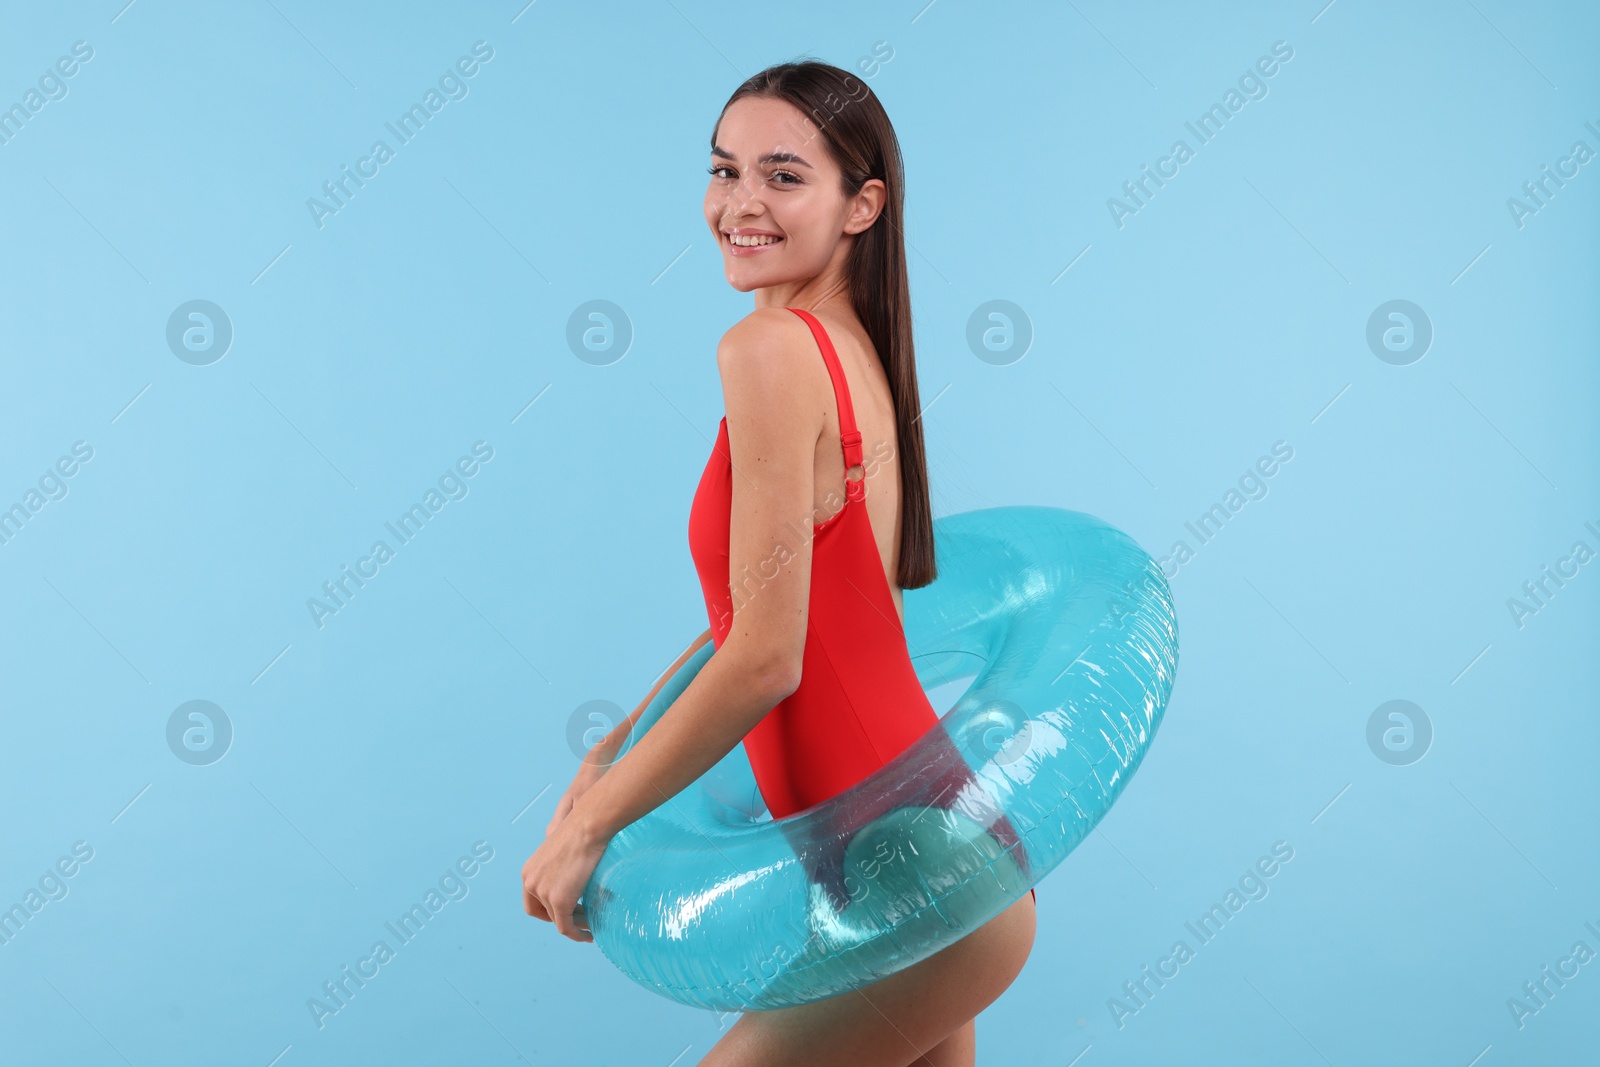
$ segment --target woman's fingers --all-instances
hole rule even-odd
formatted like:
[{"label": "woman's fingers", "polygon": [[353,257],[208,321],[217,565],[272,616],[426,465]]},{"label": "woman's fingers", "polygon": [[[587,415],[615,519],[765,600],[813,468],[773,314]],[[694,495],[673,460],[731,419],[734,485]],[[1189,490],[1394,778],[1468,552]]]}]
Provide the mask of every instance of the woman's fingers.
[{"label": "woman's fingers", "polygon": [[585,925],[585,929],[580,929],[575,919],[575,912],[583,910],[574,902],[569,906],[564,906],[558,903],[552,903],[550,909],[555,915],[554,922],[559,932],[564,936],[575,941],[584,942],[594,940]]},{"label": "woman's fingers", "polygon": [[553,923],[562,935],[579,942],[593,942],[593,937],[589,929],[586,910],[581,903],[575,903],[571,906],[548,905],[525,885],[524,890],[524,910],[532,917]]},{"label": "woman's fingers", "polygon": [[549,913],[540,899],[525,888],[524,893],[524,905],[526,913],[531,916],[544,921],[551,921]]}]

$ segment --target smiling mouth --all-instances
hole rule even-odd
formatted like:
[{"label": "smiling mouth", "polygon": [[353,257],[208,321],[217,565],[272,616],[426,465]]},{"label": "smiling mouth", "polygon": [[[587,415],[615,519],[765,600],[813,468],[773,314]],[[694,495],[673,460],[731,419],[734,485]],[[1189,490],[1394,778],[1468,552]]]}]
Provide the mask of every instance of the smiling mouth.
[{"label": "smiling mouth", "polygon": [[735,256],[751,256],[780,243],[785,239],[772,234],[723,234],[723,238],[728,244],[728,251]]}]

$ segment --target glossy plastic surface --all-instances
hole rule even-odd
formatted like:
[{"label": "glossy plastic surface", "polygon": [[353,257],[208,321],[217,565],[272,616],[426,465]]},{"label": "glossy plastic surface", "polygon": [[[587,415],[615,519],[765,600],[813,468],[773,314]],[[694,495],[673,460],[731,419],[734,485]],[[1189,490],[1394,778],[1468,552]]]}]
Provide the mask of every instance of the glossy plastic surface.
[{"label": "glossy plastic surface", "polygon": [[[931,586],[904,592],[907,645],[925,688],[976,675],[965,694],[926,735],[872,775],[832,799],[776,822],[768,818],[741,744],[699,779],[612,838],[582,898],[595,942],[616,966],[645,987],[687,1005],[738,1011],[798,1005],[860,987],[922,960],[996,916],[1063,860],[1109,810],[1152,742],[1174,680],[1178,631],[1168,585],[1157,564],[1126,534],[1088,514],[1046,507],[1012,506],[951,515],[935,521],[938,578]],[[714,652],[709,642],[668,681],[637,723],[641,734],[658,720]],[[799,855],[843,865],[849,900],[840,900],[809,880]],[[990,830],[1003,815],[1021,837],[1008,850]]]}]

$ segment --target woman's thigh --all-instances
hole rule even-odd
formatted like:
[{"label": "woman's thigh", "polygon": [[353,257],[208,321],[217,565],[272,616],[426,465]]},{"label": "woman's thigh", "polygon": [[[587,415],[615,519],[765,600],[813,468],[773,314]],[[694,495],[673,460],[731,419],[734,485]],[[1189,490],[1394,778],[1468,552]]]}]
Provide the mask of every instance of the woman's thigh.
[{"label": "woman's thigh", "polygon": [[921,1063],[937,1067],[964,1067],[971,1064],[971,1045],[956,1032],[998,997],[1020,972],[1034,941],[1036,908],[1030,893],[979,929],[912,966],[862,988],[805,1005],[745,1013],[701,1061],[702,1067],[829,1067],[843,1063],[855,1067],[905,1067]]}]

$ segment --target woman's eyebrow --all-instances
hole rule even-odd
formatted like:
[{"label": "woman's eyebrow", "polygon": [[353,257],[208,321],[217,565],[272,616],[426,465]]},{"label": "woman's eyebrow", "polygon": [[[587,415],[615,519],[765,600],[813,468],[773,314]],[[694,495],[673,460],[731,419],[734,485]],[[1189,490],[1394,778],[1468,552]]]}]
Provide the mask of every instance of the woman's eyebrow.
[{"label": "woman's eyebrow", "polygon": [[[800,156],[794,153],[785,151],[778,151],[767,154],[756,161],[760,166],[772,163],[792,163],[812,169],[811,165]],[[712,151],[713,156],[736,162],[737,158],[734,154],[718,146],[713,146]]]}]

